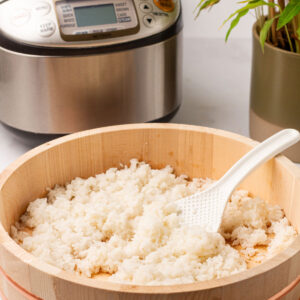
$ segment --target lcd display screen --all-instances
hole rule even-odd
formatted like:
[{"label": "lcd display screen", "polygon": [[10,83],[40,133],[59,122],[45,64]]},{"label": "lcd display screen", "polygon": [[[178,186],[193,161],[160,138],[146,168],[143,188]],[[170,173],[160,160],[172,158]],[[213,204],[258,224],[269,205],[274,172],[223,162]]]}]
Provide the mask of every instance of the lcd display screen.
[{"label": "lcd display screen", "polygon": [[92,26],[117,23],[116,13],[115,12],[114,5],[112,4],[102,4],[104,5],[91,6],[79,7],[75,7],[74,10],[77,23],[77,26],[80,27]]}]

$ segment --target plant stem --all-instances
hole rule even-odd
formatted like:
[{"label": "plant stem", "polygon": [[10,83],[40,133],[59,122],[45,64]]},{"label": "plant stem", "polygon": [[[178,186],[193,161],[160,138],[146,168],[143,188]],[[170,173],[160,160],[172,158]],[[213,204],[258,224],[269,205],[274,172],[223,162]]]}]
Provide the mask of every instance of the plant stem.
[{"label": "plant stem", "polygon": [[256,20],[259,21],[258,13],[258,9],[256,8],[254,9]]},{"label": "plant stem", "polygon": [[[278,30],[277,33],[278,38],[280,41],[282,45],[283,50],[286,46],[285,39],[284,41],[282,30]],[[279,13],[281,14],[285,8],[285,0],[278,0],[279,8]],[[278,20],[278,19],[276,19],[274,23],[277,25],[275,25],[277,28]]]},{"label": "plant stem", "polygon": [[281,45],[283,49],[287,46],[286,45],[283,37],[282,32],[280,29],[277,33],[278,33],[278,38]]},{"label": "plant stem", "polygon": [[260,15],[262,26],[263,27],[265,20],[263,8],[261,5],[260,10]]},{"label": "plant stem", "polygon": [[278,3],[281,9],[281,11],[283,11],[285,7],[285,1],[283,0],[278,0]]},{"label": "plant stem", "polygon": [[[276,34],[276,24],[274,21],[271,28],[271,39],[272,43],[276,46],[278,45],[278,42]],[[269,19],[271,19],[275,17],[275,8],[269,6]],[[270,3],[274,3],[274,0],[269,0]]]},{"label": "plant stem", "polygon": [[253,11],[255,11],[255,15],[258,22],[259,28],[260,31],[263,25],[260,15],[259,9],[258,8],[254,8],[256,9]]},{"label": "plant stem", "polygon": [[258,22],[260,28],[258,29],[261,29],[263,27],[264,23],[264,19],[265,19],[261,10],[261,7],[256,7],[255,10],[255,15]]},{"label": "plant stem", "polygon": [[[295,52],[294,49],[290,36],[289,29],[288,31],[288,27],[286,24],[284,27],[285,31],[288,41],[290,49],[291,52]],[[285,7],[285,0],[278,0],[278,2],[280,7],[279,9],[281,14]],[[274,0],[270,0],[268,1],[273,1],[274,3]],[[290,25],[289,23],[288,25]]]},{"label": "plant stem", "polygon": [[291,52],[294,52],[294,48],[290,38],[289,32],[287,26],[286,25],[284,26],[286,33],[289,44]]},{"label": "plant stem", "polygon": [[298,16],[295,16],[292,21],[293,35],[295,40],[296,50],[297,53],[300,53],[300,40],[297,34],[298,22],[297,23]]}]

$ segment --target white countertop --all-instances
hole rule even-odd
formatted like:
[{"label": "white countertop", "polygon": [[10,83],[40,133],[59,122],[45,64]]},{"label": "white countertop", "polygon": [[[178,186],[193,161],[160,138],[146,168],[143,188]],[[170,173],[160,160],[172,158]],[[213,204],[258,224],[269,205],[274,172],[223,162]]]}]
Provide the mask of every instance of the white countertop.
[{"label": "white countertop", "polygon": [[[213,127],[232,131],[244,135],[248,135],[248,118],[249,90],[251,66],[251,40],[247,39],[232,39],[226,45],[223,39],[198,39],[184,38],[184,45],[183,76],[183,103],[177,115],[173,118],[171,122],[191,124]],[[0,171],[19,156],[29,150],[33,146],[24,143],[17,138],[0,125]]]}]

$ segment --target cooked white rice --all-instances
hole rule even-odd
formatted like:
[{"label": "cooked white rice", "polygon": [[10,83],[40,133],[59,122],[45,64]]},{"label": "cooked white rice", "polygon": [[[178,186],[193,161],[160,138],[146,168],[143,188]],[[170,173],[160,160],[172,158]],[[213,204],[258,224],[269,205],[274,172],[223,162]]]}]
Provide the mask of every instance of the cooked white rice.
[{"label": "cooked white rice", "polygon": [[[222,277],[237,273],[247,269],[247,258],[252,257],[259,261],[263,261],[288,246],[296,238],[296,232],[289,224],[280,207],[268,204],[260,199],[250,197],[247,191],[239,190],[234,193],[226,209],[220,233],[208,233],[197,227],[189,228],[180,225],[180,218],[177,213],[176,200],[207,188],[213,181],[209,179],[194,179],[189,182],[185,176],[176,177],[169,165],[161,170],[153,170],[148,164],[132,159],[129,167],[125,167],[120,170],[112,168],[103,173],[87,179],[76,178],[64,187],[58,186],[48,192],[47,198],[38,199],[30,203],[25,214],[21,218],[11,229],[11,235],[23,248],[44,261],[67,271],[74,272],[90,277],[101,272],[112,274],[110,280],[129,283],[150,285],[188,283]],[[257,245],[264,245],[268,248],[265,254],[258,253]],[[241,254],[232,246],[241,245]]]}]

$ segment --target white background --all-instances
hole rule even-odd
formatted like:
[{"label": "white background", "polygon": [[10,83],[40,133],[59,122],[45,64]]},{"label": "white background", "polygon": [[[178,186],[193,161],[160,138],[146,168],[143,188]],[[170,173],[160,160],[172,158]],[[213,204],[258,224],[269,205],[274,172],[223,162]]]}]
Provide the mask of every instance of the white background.
[{"label": "white background", "polygon": [[[198,0],[182,0],[183,11],[184,21],[184,33],[186,37],[215,38],[225,38],[226,33],[229,23],[219,30],[219,28],[223,21],[233,12],[237,9],[241,7],[241,4],[237,4],[238,0],[223,0],[215,6],[209,11],[205,11],[195,20],[196,13],[194,11],[198,3]],[[240,22],[237,26],[232,32],[230,38],[251,38],[251,28],[256,18],[252,15],[247,15],[240,20]]]}]

